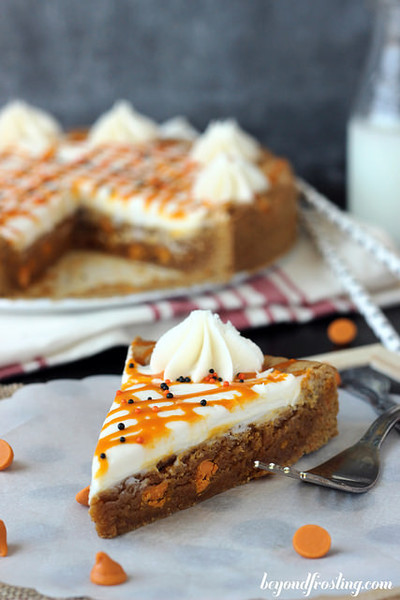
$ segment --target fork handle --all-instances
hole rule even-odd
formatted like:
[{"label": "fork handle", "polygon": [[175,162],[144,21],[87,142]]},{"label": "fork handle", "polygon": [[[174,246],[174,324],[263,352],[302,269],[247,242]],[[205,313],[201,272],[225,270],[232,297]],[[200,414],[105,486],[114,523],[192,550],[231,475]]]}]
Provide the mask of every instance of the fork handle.
[{"label": "fork handle", "polygon": [[388,410],[375,420],[363,436],[360,441],[378,448],[380,447],[390,430],[400,418],[400,406],[397,405]]}]

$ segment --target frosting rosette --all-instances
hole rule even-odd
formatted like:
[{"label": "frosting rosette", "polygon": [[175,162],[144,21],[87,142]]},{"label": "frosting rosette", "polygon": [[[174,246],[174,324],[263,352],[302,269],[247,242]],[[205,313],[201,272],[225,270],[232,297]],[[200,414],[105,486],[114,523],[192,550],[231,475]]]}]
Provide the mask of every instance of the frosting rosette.
[{"label": "frosting rosette", "polygon": [[0,112],[0,149],[12,147],[20,148],[34,154],[41,154],[54,144],[58,143],[62,134],[62,130],[56,119],[46,112],[20,100],[16,100],[6,104]]},{"label": "frosting rosette", "polygon": [[164,372],[164,379],[174,380],[181,376],[189,376],[194,383],[202,381],[212,368],[225,381],[232,381],[238,372],[253,372],[260,371],[263,363],[263,354],[260,348],[252,341],[241,336],[239,332],[230,322],[224,324],[219,317],[208,310],[195,310],[181,323],[164,334],[155,345],[150,359],[150,370],[153,374]]},{"label": "frosting rosette", "polygon": [[176,116],[162,123],[159,127],[159,133],[161,138],[168,139],[168,138],[189,141],[193,141],[198,137],[199,133],[184,116]]},{"label": "frosting rosette", "polygon": [[191,152],[192,159],[204,164],[209,163],[218,154],[222,152],[248,160],[253,162],[257,160],[260,154],[260,147],[257,141],[243,130],[234,119],[229,119],[220,121],[214,121],[210,123],[205,131],[196,141],[193,145]]},{"label": "frosting rosette", "polygon": [[158,125],[152,120],[136,111],[130,103],[124,100],[120,100],[114,104],[111,109],[99,117],[99,119],[94,123],[89,132],[89,142],[93,145],[98,145],[109,142],[117,142],[134,144],[148,141],[158,136]]},{"label": "frosting rosette", "polygon": [[194,183],[193,190],[194,197],[199,200],[209,200],[222,203],[231,201],[241,203],[251,203],[257,193],[265,191],[269,188],[269,182],[266,176],[257,165],[243,158],[228,155],[224,153],[220,153],[208,164],[200,171]]}]

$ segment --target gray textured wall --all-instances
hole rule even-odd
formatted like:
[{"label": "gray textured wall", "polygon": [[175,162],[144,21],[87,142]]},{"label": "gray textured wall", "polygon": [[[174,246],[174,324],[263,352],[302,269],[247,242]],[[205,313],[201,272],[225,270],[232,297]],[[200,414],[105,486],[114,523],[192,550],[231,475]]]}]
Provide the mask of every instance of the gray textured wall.
[{"label": "gray textured wall", "polygon": [[181,113],[186,114],[196,126],[203,127],[210,118],[234,115],[248,129],[277,151],[290,156],[300,172],[314,180],[319,178],[331,185],[341,185],[343,179],[345,124],[367,45],[372,17],[366,0],[0,0],[0,105],[14,97],[20,97],[52,111],[67,126],[89,123],[116,99],[122,97],[131,100],[137,108],[157,119],[163,119]]}]

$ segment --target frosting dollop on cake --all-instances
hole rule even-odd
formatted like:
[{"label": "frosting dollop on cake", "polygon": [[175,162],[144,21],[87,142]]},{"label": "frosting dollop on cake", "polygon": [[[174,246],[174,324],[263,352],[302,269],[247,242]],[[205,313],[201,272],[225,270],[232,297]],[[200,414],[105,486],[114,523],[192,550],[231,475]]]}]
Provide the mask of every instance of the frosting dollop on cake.
[{"label": "frosting dollop on cake", "polygon": [[224,153],[220,153],[213,158],[211,162],[204,167],[199,173],[193,187],[193,194],[196,199],[201,200],[206,199],[219,202],[235,201],[241,203],[251,203],[256,193],[264,191],[269,188],[269,182],[266,176],[257,165],[245,159],[236,156],[231,157]]},{"label": "frosting dollop on cake", "polygon": [[189,141],[193,141],[198,137],[199,133],[190,123],[185,117],[181,116],[176,116],[162,123],[159,127],[160,138],[169,138]]},{"label": "frosting dollop on cake", "polygon": [[219,153],[224,152],[253,162],[257,160],[260,154],[260,146],[256,140],[240,128],[237,122],[231,118],[223,121],[215,121],[210,123],[205,131],[196,141],[193,145],[191,152],[192,158],[201,163],[208,163]]},{"label": "frosting dollop on cake", "polygon": [[92,145],[97,145],[109,142],[115,142],[130,143],[134,144],[148,141],[158,136],[158,126],[154,121],[136,111],[130,103],[124,100],[120,100],[114,104],[111,109],[99,117],[90,130],[89,135],[89,140]]},{"label": "frosting dollop on cake", "polygon": [[62,130],[56,119],[46,112],[19,100],[8,103],[0,112],[0,149],[13,147],[20,148],[33,154],[40,154],[59,141],[62,134]]},{"label": "frosting dollop on cake", "polygon": [[195,310],[184,321],[164,334],[157,343],[152,353],[150,364],[150,371],[155,374],[163,372],[165,379],[174,380],[181,376],[189,376],[192,382],[201,382],[209,373],[211,368],[225,381],[232,381],[238,372],[253,372],[260,371],[263,363],[263,354],[261,350],[254,342],[241,336],[237,329],[229,322],[224,324],[219,317],[208,310]]}]

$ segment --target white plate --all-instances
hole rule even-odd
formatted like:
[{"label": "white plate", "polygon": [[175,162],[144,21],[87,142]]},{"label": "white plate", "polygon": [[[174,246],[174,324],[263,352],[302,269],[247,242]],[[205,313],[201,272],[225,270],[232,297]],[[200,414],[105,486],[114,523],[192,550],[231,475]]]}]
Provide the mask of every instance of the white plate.
[{"label": "white plate", "polygon": [[[0,311],[7,312],[69,312],[99,310],[123,306],[127,306],[185,296],[191,297],[208,292],[216,292],[222,289],[228,285],[235,285],[249,278],[249,273],[242,272],[234,275],[228,284],[221,284],[205,282],[185,287],[158,289],[123,295],[117,295],[108,297],[66,298],[59,299],[43,298],[18,299],[0,298]],[[266,270],[258,273],[258,275],[262,275]]]}]

